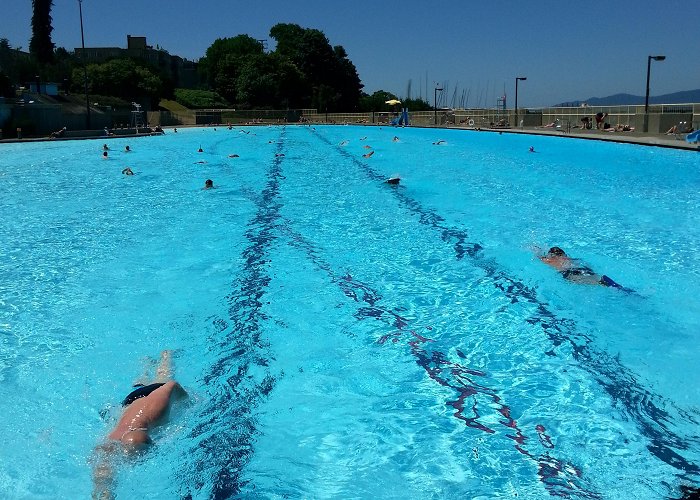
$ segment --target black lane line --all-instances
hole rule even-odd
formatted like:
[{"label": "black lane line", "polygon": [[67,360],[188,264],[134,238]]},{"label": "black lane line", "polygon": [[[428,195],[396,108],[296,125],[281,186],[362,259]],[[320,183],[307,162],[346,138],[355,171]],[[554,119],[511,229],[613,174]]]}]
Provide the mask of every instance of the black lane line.
[{"label": "black lane line", "polygon": [[[502,401],[496,390],[486,386],[485,381],[473,382],[475,377],[488,377],[485,373],[448,360],[448,356],[435,349],[430,349],[423,345],[434,341],[409,328],[411,321],[402,316],[399,308],[389,309],[381,305],[382,296],[369,285],[354,278],[347,273],[341,275],[335,272],[330,264],[320,257],[320,251],[305,237],[291,229],[291,221],[279,228],[290,237],[289,244],[304,253],[316,268],[326,273],[331,282],[338,286],[346,297],[365,306],[359,306],[354,316],[357,320],[374,319],[396,328],[397,332],[383,336],[376,341],[381,345],[389,341],[397,344],[401,335],[408,334],[410,350],[416,362],[432,380],[444,387],[452,388],[458,395],[457,399],[445,403],[455,409],[454,416],[470,427],[493,435],[495,431],[480,423],[477,396],[484,400],[486,409],[496,405],[499,414],[503,417],[499,422],[509,433],[506,437],[514,441],[516,450],[536,464],[538,478],[552,496],[568,496],[573,493],[580,498],[599,499],[600,495],[590,489],[582,475],[582,471],[575,465],[555,457],[553,452],[554,446],[544,427],[540,424],[535,427],[539,441],[532,440],[535,446],[542,448],[538,454],[528,451],[527,437],[512,417],[510,407]],[[468,397],[472,402],[469,408],[464,407]],[[478,447],[472,450],[478,460]],[[462,358],[466,357],[458,351]]]},{"label": "black lane line", "polygon": [[[405,193],[403,189],[391,189],[399,204],[418,217],[420,223],[436,230],[445,242],[453,242],[457,261],[469,256],[473,264],[481,268],[493,285],[514,303],[525,301],[532,304],[537,311],[526,322],[539,326],[554,347],[544,353],[555,357],[555,348],[566,344],[570,346],[573,358],[598,382],[611,398],[614,406],[635,421],[642,435],[649,440],[647,447],[650,452],[662,461],[678,469],[680,478],[689,479],[690,475],[700,476],[700,466],[687,460],[675,450],[688,450],[700,444],[700,435],[685,439],[671,430],[672,418],[665,407],[674,406],[682,419],[687,420],[697,427],[699,422],[696,417],[653,393],[638,382],[633,372],[621,364],[619,360],[603,351],[597,350],[588,336],[577,332],[575,321],[557,318],[544,302],[539,300],[534,289],[510,277],[493,262],[483,258],[480,251],[484,248],[478,243],[469,242],[466,231],[448,226],[444,218],[432,210],[424,207]],[[373,181],[382,182],[386,179],[367,164],[331,142],[314,129],[309,131],[330,147],[334,148]]]},{"label": "black lane line", "polygon": [[[274,230],[279,220],[282,203],[279,199],[280,182],[283,178],[282,167],[285,129],[277,140],[276,155],[267,173],[267,181],[260,197],[256,199],[257,210],[244,235],[249,243],[242,253],[242,272],[232,285],[233,290],[227,297],[230,321],[214,318],[215,337],[209,339],[211,351],[216,360],[202,381],[212,390],[210,402],[198,419],[202,422],[192,431],[192,438],[197,444],[192,453],[198,458],[189,475],[194,482],[192,489],[199,492],[213,481],[211,498],[219,500],[235,497],[248,482],[242,479],[243,470],[253,454],[253,442],[256,431],[255,409],[274,388],[276,380],[269,368],[270,353],[268,344],[262,335],[262,322],[267,318],[262,311],[266,290],[271,280],[269,272],[269,254],[277,239]],[[264,376],[257,375],[250,370],[263,371]],[[191,498],[191,490],[183,496]]]}]

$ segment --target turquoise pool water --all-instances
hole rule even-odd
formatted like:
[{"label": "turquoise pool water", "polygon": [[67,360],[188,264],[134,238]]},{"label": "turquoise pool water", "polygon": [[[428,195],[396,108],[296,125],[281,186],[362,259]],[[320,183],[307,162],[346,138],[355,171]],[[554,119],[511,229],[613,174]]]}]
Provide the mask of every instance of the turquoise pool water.
[{"label": "turquoise pool water", "polygon": [[[175,349],[176,377],[192,396],[154,436],[156,444],[147,454],[120,464],[115,491],[118,498],[539,498],[660,498],[677,495],[680,484],[700,484],[700,382],[697,370],[700,323],[700,156],[691,152],[558,138],[443,130],[292,126],[282,127],[189,129],[152,138],[111,139],[109,160],[101,159],[102,140],[0,145],[0,432],[5,443],[0,452],[0,498],[86,498],[91,492],[90,456],[119,416],[119,402],[163,349]],[[556,245],[636,292],[572,284],[536,259],[534,248]],[[398,188],[382,182],[394,173],[403,177]],[[206,178],[214,180],[215,190],[201,190]],[[119,173],[128,165],[137,173],[130,178]]]}]

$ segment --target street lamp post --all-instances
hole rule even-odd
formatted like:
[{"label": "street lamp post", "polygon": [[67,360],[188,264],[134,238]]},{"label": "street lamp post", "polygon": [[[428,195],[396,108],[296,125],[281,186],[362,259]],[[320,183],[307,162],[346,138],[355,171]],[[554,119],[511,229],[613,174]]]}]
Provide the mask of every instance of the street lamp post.
[{"label": "street lamp post", "polygon": [[665,60],[666,56],[662,55],[654,56],[649,55],[648,58],[646,85],[645,105],[643,131],[648,133],[648,105],[650,89],[650,76],[651,60],[660,61]]},{"label": "street lamp post", "polygon": [[436,86],[434,90],[434,125],[437,125],[437,105],[436,107],[437,101],[437,92],[443,90],[443,88],[439,87]]},{"label": "street lamp post", "polygon": [[526,77],[516,77],[515,80],[515,104],[514,102],[515,125],[517,128],[518,124],[518,82],[520,81],[524,81],[528,78]]},{"label": "street lamp post", "polygon": [[89,130],[91,129],[91,122],[90,107],[88,91],[88,81],[87,68],[85,48],[84,37],[83,25],[82,8],[82,0],[78,0],[79,5],[80,19],[81,36],[82,48],[82,55],[84,70],[84,82],[86,105],[86,129]]}]

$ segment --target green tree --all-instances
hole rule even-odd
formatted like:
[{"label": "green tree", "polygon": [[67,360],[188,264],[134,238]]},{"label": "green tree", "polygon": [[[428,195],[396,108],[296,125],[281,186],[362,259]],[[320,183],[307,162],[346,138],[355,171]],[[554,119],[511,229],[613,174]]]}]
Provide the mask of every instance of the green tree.
[{"label": "green tree", "polygon": [[296,67],[287,60],[275,54],[261,54],[256,56],[250,56],[244,59],[240,67],[239,75],[236,81],[237,95],[237,101],[240,106],[249,108],[262,107],[282,108],[297,107],[302,103],[297,98],[303,91],[305,83],[303,76]]},{"label": "green tree", "polygon": [[8,76],[0,69],[0,97],[14,97],[14,90],[10,80]]},{"label": "green tree", "polygon": [[51,32],[53,31],[51,14],[50,14],[53,4],[52,0],[32,0],[33,12],[31,21],[32,35],[29,46],[30,52],[40,63],[47,64],[53,62],[54,48],[51,38]]},{"label": "green tree", "polygon": [[[163,95],[163,83],[159,75],[141,63],[131,59],[114,59],[100,64],[91,64],[87,66],[88,78],[88,90],[90,94],[95,94],[119,97],[128,101],[148,99],[154,107]],[[77,82],[83,82],[82,69],[74,68],[72,81]],[[81,91],[77,87],[75,91]]]},{"label": "green tree", "polygon": [[332,47],[324,34],[320,30],[303,28],[298,25],[281,23],[271,27],[270,36],[278,42],[275,52],[295,65],[304,76],[308,85],[306,94],[302,100],[327,111],[352,110],[357,108],[362,86],[354,65],[347,57],[345,49],[341,46]]},{"label": "green tree", "polygon": [[261,55],[264,53],[262,44],[257,40],[247,35],[240,35],[230,38],[219,38],[207,49],[205,57],[200,60],[199,67],[206,82],[221,95],[230,101],[235,101],[237,92],[236,83],[240,73],[240,68],[248,57]]},{"label": "green tree", "polygon": [[383,90],[379,90],[370,95],[363,95],[360,100],[359,107],[362,112],[381,111],[390,111],[391,107],[385,103],[391,100],[398,99],[398,97],[391,93]]}]

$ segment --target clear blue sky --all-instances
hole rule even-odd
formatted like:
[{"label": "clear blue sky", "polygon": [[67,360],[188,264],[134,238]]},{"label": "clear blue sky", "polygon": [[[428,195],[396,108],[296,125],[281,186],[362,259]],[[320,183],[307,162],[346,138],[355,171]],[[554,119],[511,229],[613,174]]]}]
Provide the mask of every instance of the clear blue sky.
[{"label": "clear blue sky", "polygon": [[[515,76],[527,76],[527,81],[519,84],[519,106],[532,107],[551,105],[562,101],[624,93],[644,95],[647,55],[666,54],[666,62],[652,62],[652,95],[700,88],[700,4],[695,0],[595,0],[587,2],[560,0],[448,0],[433,2],[410,0],[397,1],[267,0],[248,1],[178,0],[161,1],[125,0],[114,2],[83,0],[86,46],[126,46],[126,35],[146,36],[149,44],[190,59],[199,59],[216,38],[247,34],[258,39],[269,39],[269,29],[279,21],[322,30],[333,45],[343,45],[358,71],[368,93],[383,89],[405,97],[409,78],[412,82],[412,95],[416,98],[428,77],[428,97],[432,103],[434,82],[449,82],[449,102],[456,87],[459,99],[464,89],[469,91],[469,105],[492,105],[505,88],[512,108]],[[31,1],[0,0],[0,37],[7,37],[12,45],[27,49],[30,37]],[[53,42],[70,50],[80,45],[78,0],[53,0]],[[271,39],[268,48],[275,48]]]}]

